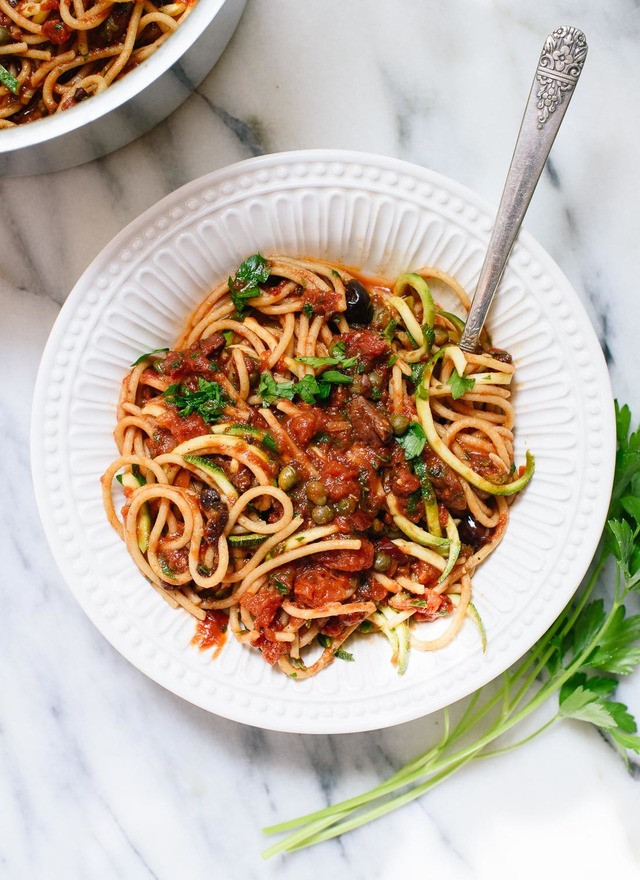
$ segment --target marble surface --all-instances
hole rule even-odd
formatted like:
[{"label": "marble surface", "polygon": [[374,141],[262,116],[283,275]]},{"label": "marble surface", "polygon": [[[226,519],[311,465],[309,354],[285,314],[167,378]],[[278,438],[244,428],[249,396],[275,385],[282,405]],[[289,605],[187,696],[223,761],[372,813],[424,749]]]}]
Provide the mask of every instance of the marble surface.
[{"label": "marble surface", "polygon": [[[212,74],[186,103],[152,133],[103,160],[57,174],[0,180],[0,343],[8,364],[0,391],[3,429],[0,502],[3,609],[0,625],[0,876],[5,880],[208,877],[227,878],[330,876],[381,878],[436,876],[447,878],[615,877],[620,880],[640,877],[640,766],[626,765],[595,731],[567,722],[512,753],[471,766],[419,801],[337,841],[264,863],[262,827],[374,786],[433,741],[441,724],[437,715],[381,732],[325,737],[268,733],[208,715],[153,684],[112,649],[83,614],[56,569],[39,524],[30,478],[28,445],[31,399],[40,353],[61,305],[88,263],[125,224],[174,188],[210,170],[261,153],[312,147],[351,148],[397,156],[448,174],[497,203],[538,53],[547,33],[561,23],[583,28],[591,45],[585,72],[524,225],[561,265],[587,309],[607,356],[615,395],[640,415],[635,328],[640,182],[637,165],[640,7],[634,0],[582,5],[560,0],[525,2],[382,0],[277,0],[249,0],[238,30]],[[624,684],[621,695],[640,718],[640,678]]]}]

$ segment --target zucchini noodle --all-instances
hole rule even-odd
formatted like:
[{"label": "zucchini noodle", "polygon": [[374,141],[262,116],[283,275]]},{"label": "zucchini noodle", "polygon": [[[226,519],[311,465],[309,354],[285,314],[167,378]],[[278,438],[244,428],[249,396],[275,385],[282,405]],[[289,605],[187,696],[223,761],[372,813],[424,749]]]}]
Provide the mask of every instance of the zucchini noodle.
[{"label": "zucchini noodle", "polygon": [[197,620],[194,644],[219,652],[229,631],[239,642],[294,679],[309,678],[336,659],[354,659],[342,646],[358,632],[378,632],[388,639],[398,673],[406,672],[410,651],[436,651],[451,643],[469,618],[480,627],[483,650],[485,635],[472,599],[473,571],[497,548],[507,528],[510,504],[534,474],[532,455],[519,467],[514,460],[513,361],[507,352],[494,347],[485,333],[479,353],[466,355],[458,346],[463,320],[435,304],[428,283],[434,278],[457,297],[462,314],[470,300],[456,280],[429,266],[392,279],[368,278],[337,264],[256,254],[248,258],[228,281],[220,283],[196,309],[173,347],[141,355],[122,382],[114,436],[119,454],[102,477],[105,511],[144,577],[172,607],[184,609]]}]

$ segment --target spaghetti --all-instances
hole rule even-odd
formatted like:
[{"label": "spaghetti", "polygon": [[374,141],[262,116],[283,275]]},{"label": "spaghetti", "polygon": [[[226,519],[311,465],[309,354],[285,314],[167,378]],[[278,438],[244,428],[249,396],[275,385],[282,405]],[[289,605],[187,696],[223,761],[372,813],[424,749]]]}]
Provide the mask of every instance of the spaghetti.
[{"label": "spaghetti", "polygon": [[69,108],[102,91],[150,56],[176,29],[189,14],[197,0],[179,0],[173,4],[153,0],[16,0],[0,0],[0,128],[6,128],[36,120]]},{"label": "spaghetti", "polygon": [[[514,465],[514,411],[509,395],[515,367],[509,354],[485,341],[479,354],[465,354],[458,346],[464,321],[435,305],[428,282],[435,280],[453,290],[464,310],[470,302],[455,279],[428,267],[389,281],[365,279],[340,266],[278,256],[266,259],[257,254],[244,261],[234,277],[218,285],[193,313],[176,347],[143,354],[122,383],[115,434],[119,455],[102,477],[105,511],[144,576],[169,604],[186,609],[197,621],[195,642],[220,649],[227,627],[240,642],[260,650],[265,659],[296,679],[312,676],[336,658],[353,659],[343,646],[355,631],[381,631],[390,640],[398,672],[405,672],[410,648],[430,652],[453,641],[467,615],[482,627],[470,596],[474,569],[498,546],[507,526],[510,499],[527,484],[534,470],[531,454],[519,469]],[[125,493],[120,517],[113,497],[116,475]],[[442,618],[435,634],[420,632]]]}]

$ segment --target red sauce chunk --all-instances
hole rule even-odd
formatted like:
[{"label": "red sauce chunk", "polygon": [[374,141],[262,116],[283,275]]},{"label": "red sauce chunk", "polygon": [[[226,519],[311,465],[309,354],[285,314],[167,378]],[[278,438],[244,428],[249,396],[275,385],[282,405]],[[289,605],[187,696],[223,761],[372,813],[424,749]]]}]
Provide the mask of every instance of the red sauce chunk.
[{"label": "red sauce chunk", "polygon": [[190,642],[204,651],[214,647],[213,658],[217,657],[221,650],[226,640],[227,636],[228,620],[227,615],[224,611],[214,610],[209,610],[204,620],[198,622],[194,636]]}]

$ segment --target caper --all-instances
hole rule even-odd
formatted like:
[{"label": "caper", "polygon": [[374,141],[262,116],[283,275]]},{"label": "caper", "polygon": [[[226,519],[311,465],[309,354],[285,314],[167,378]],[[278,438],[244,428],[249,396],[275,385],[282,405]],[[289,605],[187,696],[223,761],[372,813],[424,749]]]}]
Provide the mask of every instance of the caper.
[{"label": "caper", "polygon": [[357,501],[355,497],[350,495],[340,500],[336,503],[336,508],[339,514],[344,515],[348,515],[352,513],[355,509],[357,505]]},{"label": "caper", "polygon": [[371,388],[375,390],[380,390],[384,383],[383,377],[377,372],[373,371],[368,374],[368,378],[370,383]]},{"label": "caper", "polygon": [[375,518],[370,526],[370,530],[373,535],[379,535],[383,534],[385,530],[385,526],[381,519]]},{"label": "caper", "polygon": [[8,29],[4,26],[0,26],[0,45],[4,45],[10,42],[12,38],[10,33]]},{"label": "caper", "polygon": [[350,387],[353,394],[368,397],[371,390],[371,385],[367,374],[357,374],[353,377],[353,381]]},{"label": "caper", "polygon": [[327,497],[324,483],[320,480],[312,480],[307,483],[306,490],[307,498],[316,505],[326,505]]},{"label": "caper", "polygon": [[404,415],[397,413],[392,413],[389,417],[392,429],[395,436],[401,436],[406,433],[410,423],[410,420]]},{"label": "caper", "polygon": [[285,491],[289,491],[295,487],[298,481],[298,475],[296,469],[291,465],[287,465],[281,469],[278,478],[278,484],[281,489]]},{"label": "caper", "polygon": [[446,328],[437,325],[434,329],[434,338],[435,344],[439,347],[441,347],[447,343],[449,339],[449,334]]},{"label": "caper", "polygon": [[377,305],[374,308],[373,316],[371,324],[375,329],[384,330],[392,319],[392,314],[385,306]]},{"label": "caper", "polygon": [[383,572],[388,570],[391,566],[392,560],[390,555],[381,551],[377,551],[375,554],[373,564],[373,569],[378,572]]},{"label": "caper", "polygon": [[325,504],[326,505],[318,505],[313,508],[311,512],[311,516],[315,523],[319,525],[324,525],[330,523],[334,517],[334,512],[332,508]]}]

